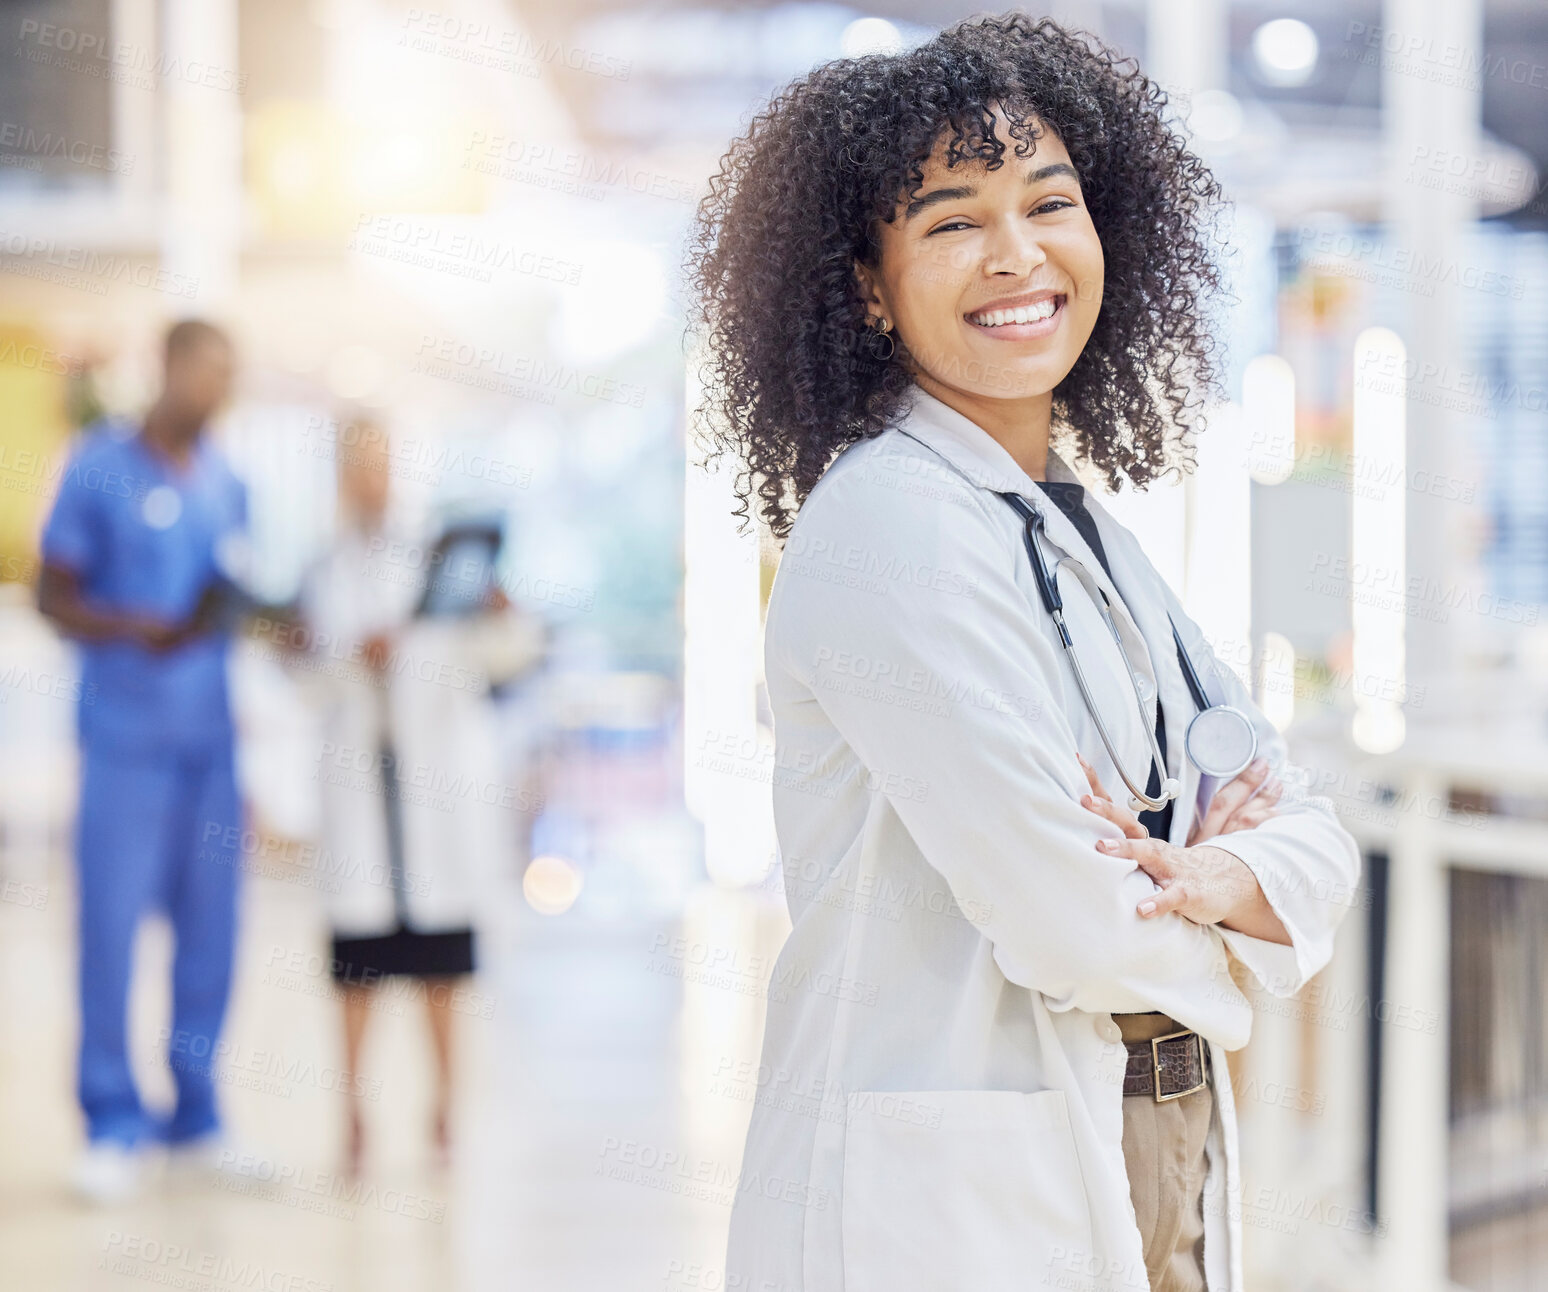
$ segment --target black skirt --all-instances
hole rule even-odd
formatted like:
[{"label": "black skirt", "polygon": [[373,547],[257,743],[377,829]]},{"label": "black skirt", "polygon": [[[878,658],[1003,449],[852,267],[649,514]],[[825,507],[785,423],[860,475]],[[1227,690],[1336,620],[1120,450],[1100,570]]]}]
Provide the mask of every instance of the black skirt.
[{"label": "black skirt", "polygon": [[380,748],[381,792],[386,818],[391,881],[396,915],[395,927],[384,935],[348,936],[333,933],[331,971],[333,982],[351,985],[369,985],[385,977],[442,978],[471,974],[474,969],[473,931],[470,926],[442,932],[419,932],[408,927],[405,894],[400,788],[396,775],[396,756],[389,743]]},{"label": "black skirt", "polygon": [[473,930],[469,928],[429,933],[415,931],[400,925],[389,934],[377,936],[349,937],[335,934],[332,939],[332,977],[335,982],[348,985],[369,985],[387,976],[422,978],[454,977],[472,973],[474,969]]}]

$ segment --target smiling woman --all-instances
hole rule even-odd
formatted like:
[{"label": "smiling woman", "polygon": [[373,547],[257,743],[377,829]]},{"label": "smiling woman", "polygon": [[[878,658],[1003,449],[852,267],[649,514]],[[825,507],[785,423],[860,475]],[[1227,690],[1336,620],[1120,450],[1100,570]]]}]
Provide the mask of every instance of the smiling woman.
[{"label": "smiling woman", "polygon": [[[1039,388],[1049,397],[1054,426],[1115,488],[1125,480],[1140,487],[1191,459],[1185,438],[1204,399],[1218,390],[1219,369],[1200,303],[1221,282],[1208,220],[1221,195],[1217,182],[1163,118],[1166,95],[1127,60],[1089,36],[1019,14],[960,25],[913,51],[826,63],[776,97],[728,151],[701,207],[689,263],[701,306],[698,321],[712,345],[700,424],[707,442],[744,460],[740,516],[756,492],[760,514],[779,538],[837,451],[888,426],[914,384],[996,399]],[[1046,255],[1012,291],[984,282],[979,268],[984,254],[1009,269]],[[1057,312],[1042,321],[1012,313],[1050,300]],[[1065,375],[1051,391],[1040,378],[1054,370]],[[1001,344],[1042,340],[1035,353]]]},{"label": "smiling woman", "polygon": [[[856,275],[872,329],[897,327],[915,383],[993,433],[1035,480],[1043,478],[1052,403],[1062,378],[1076,367],[1099,319],[1104,295],[1104,250],[1067,150],[1058,136],[1034,120],[1028,127],[1028,144],[1003,159],[950,161],[948,140],[941,139],[922,170],[922,191],[876,231],[880,252],[873,263],[856,262]],[[1014,139],[1018,125],[997,101],[990,121],[993,139]]]},{"label": "smiling woman", "polygon": [[[701,418],[747,466],[740,494],[785,542],[768,602],[764,663],[774,733],[773,810],[792,928],[773,973],[760,1068],[777,1082],[754,1106],[731,1224],[726,1284],[815,1292],[1000,1292],[1055,1285],[1114,1292],[1242,1292],[1241,1192],[1227,1052],[1247,1042],[1253,1013],[1227,962],[1233,954],[1272,995],[1291,996],[1328,960],[1343,907],[1310,895],[1354,890],[1359,852],[1325,800],[1275,794],[1287,747],[1129,534],[1092,498],[1051,442],[1057,432],[1117,487],[1185,465],[1192,414],[1218,380],[1203,297],[1218,282],[1207,230],[1216,184],[1164,123],[1164,98],[1130,63],[1055,24],[1013,16],[954,27],[915,51],[830,63],[787,90],[732,147],[701,211],[696,263],[709,360]],[[1133,797],[1114,803],[1104,786],[1122,781]]]}]

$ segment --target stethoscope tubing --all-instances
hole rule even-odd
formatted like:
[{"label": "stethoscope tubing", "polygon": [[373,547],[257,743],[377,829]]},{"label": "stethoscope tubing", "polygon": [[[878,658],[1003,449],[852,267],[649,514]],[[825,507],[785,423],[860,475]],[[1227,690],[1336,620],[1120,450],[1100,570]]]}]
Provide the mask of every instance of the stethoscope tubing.
[{"label": "stethoscope tubing", "polygon": [[[1166,774],[1166,764],[1142,697],[1140,680],[1124,646],[1106,594],[1073,557],[1060,557],[1051,573],[1042,554],[1039,536],[1046,526],[1046,517],[1015,493],[1000,494],[1024,519],[1024,540],[1041,597],[1060,631],[1060,638],[1085,703],[1111,761],[1131,795],[1131,809],[1159,811],[1182,791],[1180,781]],[[1100,609],[1128,673],[1143,731],[1149,744],[1153,766],[1161,771],[1161,785],[1157,797],[1136,785],[1119,758],[1088,683],[1063,614],[1063,601],[1057,585],[1057,572],[1068,563]],[[1197,709],[1183,740],[1186,752],[1203,774],[1226,778],[1237,774],[1256,753],[1256,734],[1249,717],[1233,706],[1211,704],[1169,611],[1168,619],[1183,676]],[[1232,716],[1248,736],[1246,757],[1239,766],[1209,772],[1192,750],[1193,739],[1206,715]]]},{"label": "stethoscope tubing", "polygon": [[[1023,536],[1040,598],[1056,627],[1083,700],[1112,763],[1132,795],[1131,809],[1159,811],[1181,793],[1180,781],[1166,774],[1166,766],[1141,693],[1140,681],[1123,643],[1106,594],[1074,558],[1064,555],[1050,572],[1042,553],[1039,535],[1046,527],[1046,516],[1014,491],[996,491],[1023,519]],[[1159,796],[1154,797],[1136,786],[1122,764],[1080,662],[1063,611],[1063,600],[1057,584],[1057,571],[1068,563],[1096,602],[1123,658],[1155,768],[1159,769],[1162,781]],[[1195,765],[1200,765],[1188,745],[1200,719],[1211,712],[1234,715],[1249,736],[1248,762],[1256,751],[1256,734],[1250,719],[1233,705],[1212,705],[1169,612],[1167,616],[1186,685],[1198,710],[1185,733],[1184,746]],[[910,432],[901,432],[929,450],[967,478],[950,460]],[[1200,766],[1201,774],[1222,777],[1238,774],[1242,767],[1213,773]]]},{"label": "stethoscope tubing", "polygon": [[[1149,810],[1161,810],[1180,789],[1172,777],[1163,782],[1161,796],[1153,798],[1135,784],[1128,774],[1109,735],[1106,723],[1099,720],[1094,723],[1111,761],[1135,800]],[[1057,616],[1065,651],[1088,711],[1096,715],[1099,711],[1069,634],[1063,625],[1062,609]],[[1164,768],[1164,761],[1155,734],[1139,696],[1138,680],[1120,642],[1120,653],[1123,657],[1134,689],[1137,707],[1156,767]],[[1105,604],[1101,609],[1116,637],[1116,627]]]},{"label": "stethoscope tubing", "polygon": [[[1024,519],[1024,541],[1031,561],[1041,598],[1049,612],[1060,623],[1062,637],[1068,643],[1069,635],[1062,622],[1062,598],[1042,556],[1036,537],[1046,526],[1046,518],[1017,494],[1008,492],[1000,494]],[[1169,612],[1168,617],[1184,678],[1194,702],[1201,712],[1210,707],[1204,688]]]}]

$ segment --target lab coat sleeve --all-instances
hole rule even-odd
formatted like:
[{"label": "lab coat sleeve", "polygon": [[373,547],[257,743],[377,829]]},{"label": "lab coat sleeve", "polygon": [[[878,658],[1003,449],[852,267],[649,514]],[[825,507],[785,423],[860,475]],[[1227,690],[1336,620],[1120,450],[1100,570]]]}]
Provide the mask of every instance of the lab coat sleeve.
[{"label": "lab coat sleeve", "polygon": [[1266,992],[1279,997],[1292,997],[1331,960],[1336,929],[1357,897],[1361,855],[1355,838],[1339,823],[1330,798],[1305,794],[1299,787],[1307,780],[1303,770],[1288,763],[1288,745],[1279,731],[1264,715],[1235,671],[1220,661],[1200,629],[1185,613],[1178,599],[1157,575],[1174,622],[1210,699],[1237,707],[1249,716],[1257,732],[1258,755],[1269,760],[1271,775],[1278,775],[1285,787],[1275,815],[1256,827],[1211,838],[1206,842],[1238,857],[1255,874],[1269,904],[1292,938],[1288,947],[1233,930],[1220,929],[1224,941]]},{"label": "lab coat sleeve", "polygon": [[1051,1009],[1114,1012],[1163,1011],[1232,1049],[1246,1043],[1251,1009],[1231,978],[1224,944],[1216,930],[1174,914],[1145,920],[1135,907],[1158,887],[1132,860],[1100,854],[1095,841],[1122,833],[1078,801],[1088,788],[1062,706],[1057,648],[1035,623],[1042,606],[1014,579],[1018,552],[971,489],[943,471],[928,480],[941,488],[929,501],[856,471],[818,483],[787,543],[770,605],[766,663],[804,683],[929,862],[943,876],[963,912],[971,912],[1006,979],[1044,994]]}]

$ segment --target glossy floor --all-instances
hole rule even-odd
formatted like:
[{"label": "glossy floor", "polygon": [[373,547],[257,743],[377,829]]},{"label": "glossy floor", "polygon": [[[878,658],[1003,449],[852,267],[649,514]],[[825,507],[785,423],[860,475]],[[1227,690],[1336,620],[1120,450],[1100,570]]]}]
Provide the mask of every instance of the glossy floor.
[{"label": "glossy floor", "polygon": [[[216,1178],[167,1171],[133,1204],[93,1209],[75,1202],[66,1185],[81,1131],[71,1096],[75,1031],[68,886],[52,866],[46,886],[0,908],[0,1288],[73,1292],[154,1284],[210,1290],[281,1287],[294,1292],[389,1292],[393,1289],[666,1289],[716,1286],[751,1094],[740,1085],[695,1089],[681,1074],[727,1070],[756,1051],[761,1015],[756,983],[743,992],[688,982],[663,927],[643,922],[606,926],[532,916],[511,894],[484,942],[483,971],[457,1005],[460,1099],[451,1167],[438,1171],[429,1150],[429,1060],[422,999],[384,987],[370,1029],[361,1073],[340,1075],[339,1007],[327,983],[324,933],[312,894],[298,883],[250,878],[222,1089],[233,1138],[229,1171]],[[165,1030],[166,935],[152,924],[142,940],[133,1010],[136,1066],[149,1097],[165,1097],[171,1086],[155,1040]],[[736,946],[781,937],[778,911],[708,894],[690,914],[707,940]],[[361,1090],[370,1131],[364,1172],[353,1182],[341,1173],[342,1085]]]},{"label": "glossy floor", "polygon": [[[231,1169],[218,1177],[165,1173],[133,1204],[92,1209],[75,1202],[66,1185],[81,1130],[71,1094],[75,1023],[68,867],[58,860],[24,883],[12,879],[0,904],[0,1290],[22,1292],[99,1292],[156,1285],[212,1292],[281,1287],[287,1292],[479,1292],[529,1287],[577,1292],[684,1292],[720,1289],[729,1204],[735,1193],[762,1019],[761,976],[785,931],[782,911],[764,899],[701,890],[675,918],[604,921],[535,916],[513,888],[490,912],[480,974],[456,1004],[460,1099],[451,1166],[438,1170],[429,1151],[429,1064],[423,1002],[406,990],[382,989],[359,1074],[342,1075],[338,1003],[330,992],[320,907],[303,874],[249,877],[221,1091],[233,1135]],[[1548,1209],[1455,1236],[1453,1276],[1478,1292],[1523,1292],[1540,1287],[1548,1243]],[[1267,1228],[1247,1227],[1245,1261],[1253,1292],[1341,1292],[1371,1286],[1354,1266],[1313,1256],[1340,1234],[1308,1222],[1273,1259]],[[166,938],[154,924],[142,940],[133,1011],[136,1066],[149,1097],[164,1100],[171,1089],[164,1061]],[[358,1180],[341,1173],[343,1085],[361,1090],[370,1129],[366,1165]]]}]

